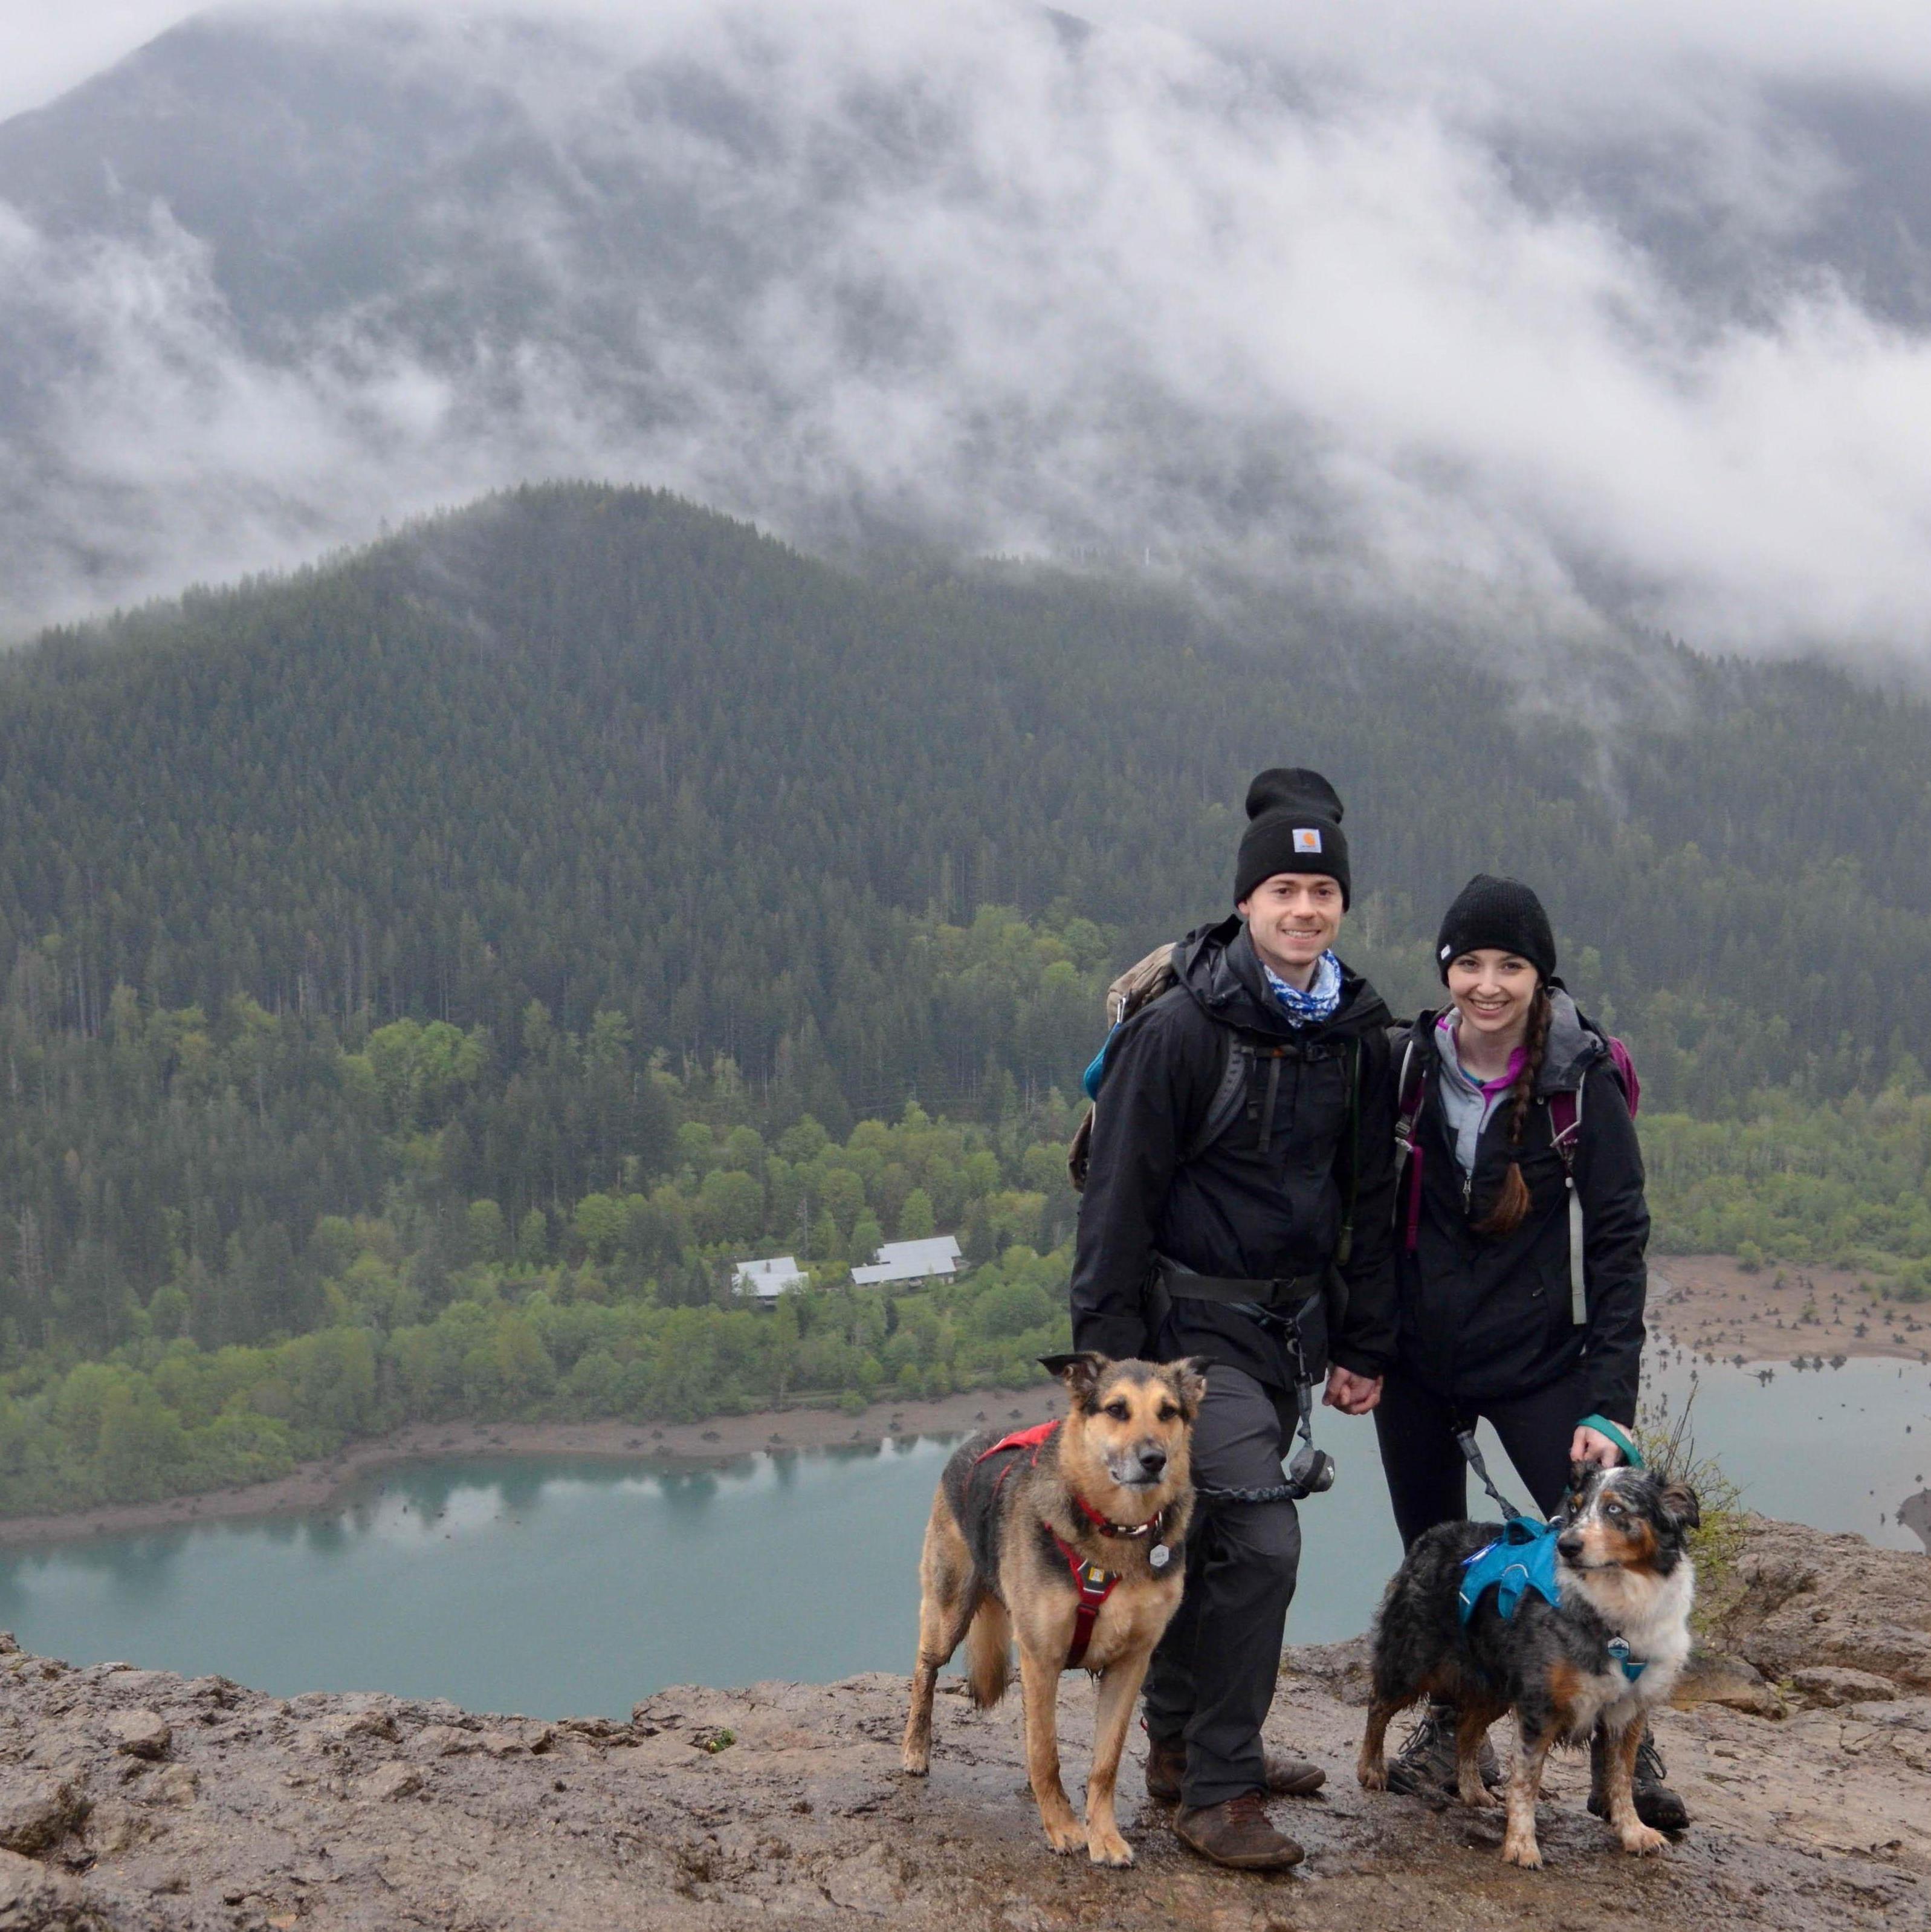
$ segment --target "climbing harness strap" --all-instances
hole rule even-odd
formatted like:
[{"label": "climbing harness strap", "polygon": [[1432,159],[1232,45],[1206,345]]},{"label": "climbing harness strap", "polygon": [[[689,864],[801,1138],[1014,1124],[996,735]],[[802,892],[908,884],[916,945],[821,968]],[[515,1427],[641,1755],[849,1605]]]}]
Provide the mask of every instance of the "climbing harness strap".
[{"label": "climbing harness strap", "polygon": [[1323,1292],[1327,1285],[1327,1270],[1267,1280],[1208,1276],[1199,1274],[1165,1256],[1156,1254],[1153,1271],[1160,1285],[1171,1298],[1205,1300],[1242,1307],[1259,1307],[1273,1316],[1285,1318]]}]

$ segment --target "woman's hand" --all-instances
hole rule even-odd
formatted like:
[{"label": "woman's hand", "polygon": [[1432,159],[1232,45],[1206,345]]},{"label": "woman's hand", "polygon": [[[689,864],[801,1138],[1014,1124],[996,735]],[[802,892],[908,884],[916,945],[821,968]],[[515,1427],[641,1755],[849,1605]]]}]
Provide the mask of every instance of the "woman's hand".
[{"label": "woman's hand", "polygon": [[1337,1408],[1344,1414],[1357,1416],[1366,1414],[1374,1408],[1380,1400],[1383,1385],[1382,1378],[1360,1375],[1336,1365],[1330,1366],[1323,1400],[1325,1405]]},{"label": "woman's hand", "polygon": [[1569,1455],[1572,1462],[1590,1462],[1606,1468],[1613,1467],[1622,1461],[1622,1452],[1610,1438],[1588,1427],[1579,1425],[1573,1438]]}]

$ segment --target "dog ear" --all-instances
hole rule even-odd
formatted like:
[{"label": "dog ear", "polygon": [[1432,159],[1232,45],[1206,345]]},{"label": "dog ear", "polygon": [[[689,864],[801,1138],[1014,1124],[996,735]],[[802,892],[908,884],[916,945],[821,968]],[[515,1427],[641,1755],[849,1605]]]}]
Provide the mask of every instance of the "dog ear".
[{"label": "dog ear", "polygon": [[1677,1528],[1699,1529],[1701,1526],[1700,1506],[1695,1492],[1685,1482],[1672,1480],[1661,1488],[1657,1500],[1667,1521]]},{"label": "dog ear", "polygon": [[1207,1390],[1207,1358],[1196,1356],[1183,1358],[1168,1365],[1168,1371],[1186,1419],[1190,1423],[1196,1418]]},{"label": "dog ear", "polygon": [[1039,1358],[1041,1366],[1065,1384],[1076,1404],[1081,1407],[1088,1407],[1102,1374],[1111,1364],[1108,1358],[1095,1352],[1086,1351],[1076,1353],[1056,1354]]},{"label": "dog ear", "polygon": [[1576,1460],[1572,1461],[1570,1472],[1569,1486],[1571,1496],[1579,1498],[1585,1493],[1591,1479],[1600,1472],[1600,1466],[1591,1460]]}]

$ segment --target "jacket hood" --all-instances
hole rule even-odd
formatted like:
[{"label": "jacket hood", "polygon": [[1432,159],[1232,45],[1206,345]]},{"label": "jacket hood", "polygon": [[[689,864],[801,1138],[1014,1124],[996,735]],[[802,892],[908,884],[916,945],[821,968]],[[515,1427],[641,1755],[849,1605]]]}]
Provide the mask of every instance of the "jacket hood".
[{"label": "jacket hood", "polygon": [[1608,1054],[1607,1042],[1602,1034],[1581,1012],[1560,980],[1550,980],[1551,1022],[1537,1088],[1540,1094],[1579,1089],[1589,1067]]},{"label": "jacket hood", "polygon": [[[1606,1036],[1581,1011],[1558,979],[1549,981],[1552,1018],[1537,1088],[1538,1097],[1579,1089],[1589,1069],[1609,1053]],[[1414,1023],[1414,1036],[1428,1053],[1436,1053],[1435,1024],[1443,1009],[1423,1012]]]},{"label": "jacket hood", "polygon": [[1180,941],[1178,980],[1206,1014],[1217,1022],[1256,1034],[1297,1040],[1343,1038],[1391,1024],[1390,1010],[1370,982],[1343,963],[1340,1005],[1329,1020],[1296,1028],[1267,987],[1264,972],[1242,920],[1231,916],[1213,925],[1195,929]]}]

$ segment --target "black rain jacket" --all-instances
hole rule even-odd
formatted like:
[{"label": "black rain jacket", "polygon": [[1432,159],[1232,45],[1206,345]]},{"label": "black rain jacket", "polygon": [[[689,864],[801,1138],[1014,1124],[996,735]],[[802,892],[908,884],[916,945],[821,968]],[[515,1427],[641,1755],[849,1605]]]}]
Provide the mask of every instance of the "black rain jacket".
[{"label": "black rain jacket", "polygon": [[[1410,1174],[1404,1174],[1396,1210],[1399,1370],[1444,1400],[1471,1406],[1525,1395],[1579,1372],[1588,1394],[1582,1414],[1598,1413],[1627,1427],[1635,1419],[1645,1326],[1649,1221],[1639,1140],[1605,1041],[1553,982],[1552,1027],[1519,1156],[1531,1206],[1513,1233],[1492,1237],[1477,1232],[1501,1190],[1509,1160],[1510,1102],[1498,1105],[1482,1130],[1467,1191],[1438,1097],[1440,1069],[1433,1012],[1420,1015],[1410,1033],[1424,1086],[1414,1138],[1422,1164],[1417,1216]],[[1549,1096],[1581,1090],[1580,1125],[1573,1168],[1584,1214],[1586,1324],[1572,1322],[1567,1200],[1563,1158],[1554,1145]],[[1398,1088],[1406,1040],[1397,1035],[1391,1050]]]},{"label": "black rain jacket", "polygon": [[[1389,1073],[1388,1010],[1370,984],[1345,968],[1340,1007],[1329,1021],[1295,1028],[1270,991],[1243,923],[1237,917],[1190,934],[1180,944],[1177,983],[1121,1025],[1109,1041],[1080,1215],[1071,1297],[1075,1345],[1117,1358],[1201,1356],[1242,1369],[1273,1390],[1291,1392],[1299,1376],[1288,1340],[1279,1330],[1228,1305],[1176,1297],[1169,1310],[1150,1288],[1157,1254],[1202,1275],[1264,1280],[1322,1273],[1334,1262],[1351,1181],[1356,1192],[1351,1255],[1339,1270],[1346,1306],[1312,1302],[1299,1324],[1301,1356],[1309,1378],[1318,1377],[1330,1360],[1363,1375],[1380,1376],[1394,1354],[1392,1201],[1394,1099]],[[1262,1051],[1288,1049],[1278,1063],[1256,1055],[1242,1113],[1192,1162],[1182,1158],[1204,1124],[1235,1033],[1246,1033]],[[1264,1139],[1261,1118],[1271,1065],[1279,1065],[1272,1132]],[[1350,1132],[1350,1078],[1359,1052],[1358,1150]]]}]

